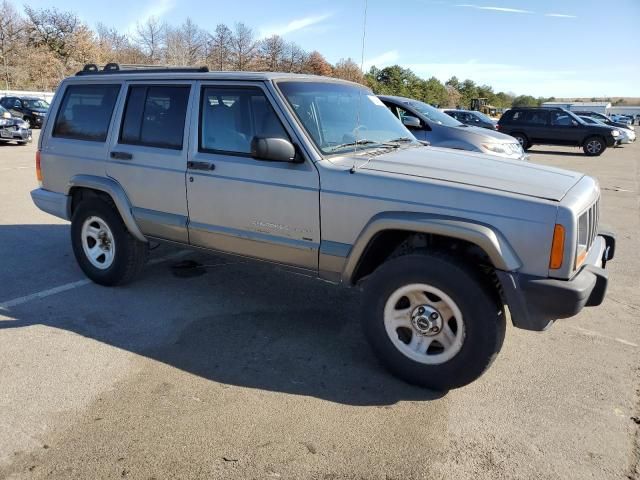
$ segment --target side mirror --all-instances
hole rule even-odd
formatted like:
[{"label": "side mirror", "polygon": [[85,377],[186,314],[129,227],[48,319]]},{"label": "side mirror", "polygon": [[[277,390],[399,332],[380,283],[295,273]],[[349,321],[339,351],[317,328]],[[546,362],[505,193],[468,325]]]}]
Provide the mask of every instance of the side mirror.
[{"label": "side mirror", "polygon": [[421,121],[417,117],[411,116],[405,116],[403,117],[402,118],[402,122],[406,127],[411,128],[421,128]]},{"label": "side mirror", "polygon": [[253,137],[251,144],[251,156],[256,159],[268,161],[299,163],[299,161],[296,155],[296,150],[292,143],[285,139],[279,138],[273,138]]},{"label": "side mirror", "polygon": [[575,126],[573,127],[578,126],[578,122],[576,120],[572,120],[572,125]]}]

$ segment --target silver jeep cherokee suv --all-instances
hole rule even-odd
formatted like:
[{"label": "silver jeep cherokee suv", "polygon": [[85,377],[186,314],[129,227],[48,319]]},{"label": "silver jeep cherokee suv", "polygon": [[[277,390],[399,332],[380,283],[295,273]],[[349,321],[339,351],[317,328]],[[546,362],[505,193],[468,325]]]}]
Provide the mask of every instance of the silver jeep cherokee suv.
[{"label": "silver jeep cherokee suv", "polygon": [[38,208],[71,222],[71,241],[77,261],[88,277],[98,284],[112,286],[131,281],[147,261],[149,240],[160,240],[284,265],[336,283],[362,288],[363,330],[382,363],[398,376],[411,383],[442,390],[463,386],[479,377],[488,367],[503,344],[507,304],[515,327],[540,331],[556,320],[576,315],[583,307],[601,304],[608,284],[605,263],[614,255],[614,236],[599,231],[599,187],[595,180],[582,174],[498,157],[426,146],[415,138],[369,89],[357,84],[326,78],[275,73],[211,72],[201,69],[122,70],[113,63],[101,71],[92,65],[60,84],[41,134],[36,162],[41,187],[31,193]]}]

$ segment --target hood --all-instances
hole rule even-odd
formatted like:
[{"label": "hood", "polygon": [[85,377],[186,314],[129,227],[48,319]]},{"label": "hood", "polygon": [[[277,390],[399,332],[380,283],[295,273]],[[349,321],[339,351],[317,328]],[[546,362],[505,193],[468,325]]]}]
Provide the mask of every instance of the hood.
[{"label": "hood", "polygon": [[[434,147],[417,147],[397,150],[372,157],[360,170],[404,175],[473,186],[556,201],[560,201],[570,189],[582,178],[584,174],[555,168],[473,152],[466,152]],[[349,167],[355,163],[362,164],[364,156],[331,158],[331,162]]]},{"label": "hood", "polygon": [[484,142],[489,141],[496,143],[517,143],[517,140],[510,136],[495,130],[492,130],[485,128],[473,126],[469,126],[465,127],[448,127],[463,130],[467,133],[480,137],[483,137]]},{"label": "hood", "polygon": [[47,108],[43,108],[37,107],[39,108],[30,108],[28,109],[34,112],[47,113],[48,111],[48,109]]}]

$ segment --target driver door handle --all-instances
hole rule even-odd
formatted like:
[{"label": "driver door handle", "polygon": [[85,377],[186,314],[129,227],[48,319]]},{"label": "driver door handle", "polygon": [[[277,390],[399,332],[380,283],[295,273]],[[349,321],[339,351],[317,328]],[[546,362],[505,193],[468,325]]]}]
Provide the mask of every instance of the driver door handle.
[{"label": "driver door handle", "polygon": [[111,153],[110,151],[110,157],[114,159],[123,160],[130,160],[134,157],[131,153],[125,152],[112,151]]},{"label": "driver door handle", "polygon": [[187,168],[191,170],[200,170],[211,171],[215,169],[215,165],[213,163],[201,161],[188,161],[187,164]]}]

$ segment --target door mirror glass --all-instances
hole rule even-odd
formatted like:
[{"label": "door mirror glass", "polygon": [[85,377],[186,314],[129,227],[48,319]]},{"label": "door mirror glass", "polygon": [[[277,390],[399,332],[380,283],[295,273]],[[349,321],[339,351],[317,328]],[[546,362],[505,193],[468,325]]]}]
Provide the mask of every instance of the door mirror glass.
[{"label": "door mirror glass", "polygon": [[296,150],[292,143],[285,139],[281,138],[269,138],[254,136],[251,142],[251,156],[256,159],[268,161],[285,162],[291,162],[296,163],[299,161],[296,155]]},{"label": "door mirror glass", "polygon": [[578,126],[578,122],[576,120],[572,120],[572,125],[577,127]]},{"label": "door mirror glass", "polygon": [[402,122],[406,127],[411,128],[421,128],[421,121],[417,117],[411,116],[403,116],[402,118]]}]

